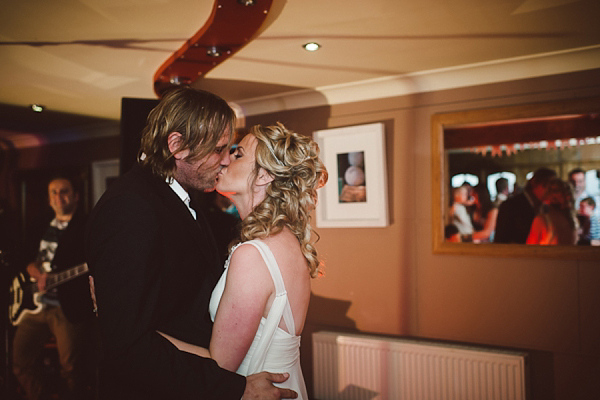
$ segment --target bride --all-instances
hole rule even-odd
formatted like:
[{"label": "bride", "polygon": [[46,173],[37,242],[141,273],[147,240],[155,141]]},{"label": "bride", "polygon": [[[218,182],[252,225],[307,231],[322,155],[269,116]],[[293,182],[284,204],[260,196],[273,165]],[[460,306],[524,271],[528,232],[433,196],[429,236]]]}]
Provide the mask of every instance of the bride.
[{"label": "bride", "polygon": [[235,203],[242,219],[239,241],[231,249],[223,274],[213,292],[210,304],[210,313],[214,323],[209,350],[198,348],[168,337],[181,350],[212,358],[223,368],[246,376],[262,371],[289,373],[289,379],[278,386],[296,390],[299,399],[308,399],[299,360],[300,335],[304,325],[310,297],[310,277],[317,277],[319,262],[316,251],[311,241],[310,213],[315,207],[317,198],[316,189],[326,183],[328,174],[320,159],[318,146],[311,139],[287,130],[282,124],[268,127],[255,126],[241,141],[231,156],[230,165],[220,171],[216,188]]}]

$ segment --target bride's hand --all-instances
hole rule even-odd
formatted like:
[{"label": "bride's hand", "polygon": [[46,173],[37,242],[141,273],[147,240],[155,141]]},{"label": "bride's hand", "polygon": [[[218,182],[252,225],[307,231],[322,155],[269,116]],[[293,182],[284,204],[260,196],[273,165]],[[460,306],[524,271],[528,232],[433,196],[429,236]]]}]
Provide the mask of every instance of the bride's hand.
[{"label": "bride's hand", "polygon": [[298,396],[296,392],[290,389],[279,388],[273,385],[273,382],[278,383],[286,381],[289,377],[288,373],[281,374],[262,372],[257,374],[251,375],[246,378],[247,382],[245,390],[241,400],[267,400],[294,399]]}]

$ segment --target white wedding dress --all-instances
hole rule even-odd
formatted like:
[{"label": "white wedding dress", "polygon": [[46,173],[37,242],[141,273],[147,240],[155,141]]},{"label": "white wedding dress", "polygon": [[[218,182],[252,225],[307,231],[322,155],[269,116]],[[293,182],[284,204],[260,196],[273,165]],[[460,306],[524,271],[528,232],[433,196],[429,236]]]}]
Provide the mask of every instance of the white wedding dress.
[{"label": "white wedding dress", "polygon": [[[267,318],[262,317],[254,339],[242,363],[237,371],[241,375],[246,376],[265,371],[277,373],[289,372],[290,376],[288,380],[275,386],[292,389],[298,393],[298,399],[308,400],[305,384],[300,365],[300,336],[295,336],[295,325],[285,286],[277,263],[274,256],[268,246],[262,241],[256,239],[235,245],[231,251],[225,265],[225,270],[213,291],[210,303],[209,309],[212,320],[214,321],[220,300],[224,291],[229,263],[233,253],[240,245],[252,245],[257,248],[268,267],[275,285],[276,295],[269,312]],[[292,334],[285,331],[279,327],[282,317],[286,326]]]}]

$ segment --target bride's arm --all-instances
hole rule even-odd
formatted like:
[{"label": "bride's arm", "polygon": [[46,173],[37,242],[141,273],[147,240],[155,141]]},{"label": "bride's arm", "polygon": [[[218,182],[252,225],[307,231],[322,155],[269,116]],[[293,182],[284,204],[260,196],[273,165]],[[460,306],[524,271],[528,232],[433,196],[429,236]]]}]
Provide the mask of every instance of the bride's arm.
[{"label": "bride's arm", "polygon": [[201,356],[201,357],[210,358],[211,356],[208,349],[182,341],[164,333],[159,331],[156,332],[161,335],[167,339],[181,351],[183,351]]},{"label": "bride's arm", "polygon": [[274,292],[274,285],[267,267],[256,247],[245,245],[237,248],[232,255],[228,269],[225,289],[215,318],[210,345],[210,355],[222,368],[232,371],[236,371],[246,355],[254,338],[270,297]]}]

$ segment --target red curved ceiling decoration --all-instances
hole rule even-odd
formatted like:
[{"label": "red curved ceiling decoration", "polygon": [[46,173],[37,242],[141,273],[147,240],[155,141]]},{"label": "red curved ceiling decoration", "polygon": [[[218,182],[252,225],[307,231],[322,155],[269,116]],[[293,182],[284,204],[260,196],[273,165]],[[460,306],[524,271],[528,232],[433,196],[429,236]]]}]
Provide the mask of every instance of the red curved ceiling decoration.
[{"label": "red curved ceiling decoration", "polygon": [[[212,69],[233,55],[252,40],[267,18],[273,0],[217,0],[205,25],[178,50],[165,61],[154,75],[154,91],[159,97],[169,88],[180,84],[188,85],[205,75]],[[214,48],[220,55],[212,56],[207,53]]]}]

